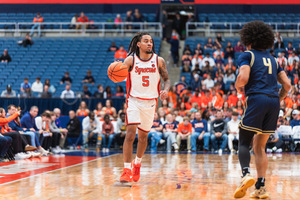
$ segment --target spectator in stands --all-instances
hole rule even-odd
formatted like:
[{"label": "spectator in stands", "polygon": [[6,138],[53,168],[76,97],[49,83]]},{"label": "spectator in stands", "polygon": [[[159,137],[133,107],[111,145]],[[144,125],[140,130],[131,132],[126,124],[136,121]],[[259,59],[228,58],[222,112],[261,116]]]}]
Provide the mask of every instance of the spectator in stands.
[{"label": "spectator in stands", "polygon": [[44,20],[42,16],[41,16],[39,12],[38,12],[36,16],[33,20],[33,24],[30,35],[32,37],[34,33],[34,29],[36,29],[37,27],[38,33],[38,37],[41,37],[41,24],[42,24]]},{"label": "spectator in stands", "polygon": [[118,85],[120,86],[117,86],[115,95],[113,96],[120,97],[124,97],[125,93],[124,95],[124,91],[122,87],[123,86]]},{"label": "spectator in stands", "polygon": [[20,90],[21,92],[25,92],[25,91],[27,88],[31,88],[31,84],[28,82],[28,78],[24,78],[24,82],[20,84],[22,85],[21,86]]},{"label": "spectator in stands", "polygon": [[299,57],[297,56],[295,51],[292,51],[291,55],[289,56],[288,61],[289,65],[293,65],[293,63],[294,61],[299,62]]},{"label": "spectator in stands", "polygon": [[285,48],[286,53],[288,57],[293,53],[291,52],[295,52],[296,51],[294,47],[293,49],[293,45],[292,42],[288,42],[288,47]]},{"label": "spectator in stands", "polygon": [[93,85],[95,84],[95,81],[93,75],[92,77],[92,73],[91,70],[88,70],[87,73],[86,77],[85,75],[83,82],[82,80],[82,83],[89,83]]},{"label": "spectator in stands", "polygon": [[71,85],[70,84],[66,84],[65,89],[61,94],[61,96],[60,96],[62,99],[67,98],[75,98],[75,94],[74,93],[71,89]]},{"label": "spectator in stands", "polygon": [[[235,82],[235,80],[236,78],[234,73],[232,69],[229,68],[226,72],[226,73],[223,80],[224,80],[225,85],[228,84]],[[229,86],[228,87],[229,89]]]},{"label": "spectator in stands", "polygon": [[117,128],[115,137],[116,141],[116,142],[121,150],[122,148],[123,150],[123,145],[125,138],[127,130],[126,129],[125,116],[127,115],[123,112],[121,112],[119,116],[120,116],[117,121]]},{"label": "spectator in stands", "polygon": [[181,140],[187,140],[187,147],[188,153],[191,152],[191,141],[192,127],[192,123],[191,125],[189,117],[184,117],[183,120],[183,122],[179,123],[177,131],[178,133],[176,138],[178,147],[180,147],[181,143]]},{"label": "spectator in stands", "polygon": [[195,50],[196,53],[195,54],[193,57],[192,62],[191,60],[192,66],[192,68],[193,70],[196,64],[201,65],[202,63],[202,59],[203,59],[198,50]]},{"label": "spectator in stands", "polygon": [[282,62],[285,61],[285,63],[288,63],[288,61],[286,57],[283,55],[286,53],[282,52],[278,52],[278,55],[277,60],[280,65],[282,65]]},{"label": "spectator in stands", "polygon": [[56,118],[55,123],[58,128],[62,128],[60,118],[61,114],[61,110],[58,108],[56,108],[52,111],[56,114]]},{"label": "spectator in stands", "polygon": [[[97,123],[100,121],[95,119],[95,116],[93,112],[91,112],[83,119],[82,123],[82,127],[83,141],[84,148],[87,149],[88,147],[88,143],[90,139],[94,137],[94,135],[99,136],[97,135],[101,133],[98,133],[97,127]],[[98,140],[98,137],[97,138]]]},{"label": "spectator in stands", "polygon": [[8,50],[6,49],[4,49],[4,51],[0,58],[1,63],[8,63],[12,61],[12,60],[9,54],[8,55]]},{"label": "spectator in stands", "polygon": [[43,85],[40,80],[40,77],[37,77],[35,82],[33,83],[31,88],[33,92],[37,92],[42,93],[43,91]]},{"label": "spectator in stands", "polygon": [[214,87],[214,82],[211,78],[211,75],[209,74],[207,74],[207,78],[204,80],[202,84],[205,85],[207,89],[212,89],[210,88]]},{"label": "spectator in stands", "polygon": [[280,139],[278,131],[275,131],[275,133],[270,135],[270,136],[267,142],[266,147],[266,152],[269,153],[273,153],[273,152],[277,153],[281,153],[283,151],[282,149],[284,146],[284,142]]},{"label": "spectator in stands", "polygon": [[208,133],[207,124],[207,122],[204,118],[203,120],[200,112],[196,112],[194,121],[192,121],[192,125],[194,129],[194,131],[191,136],[191,148],[192,152],[196,152],[196,144],[197,140],[203,140],[204,143],[203,150],[205,152],[209,151],[209,145],[210,133]]},{"label": "spectator in stands", "polygon": [[104,98],[106,99],[107,98],[111,98],[113,96],[112,91],[110,86],[106,86],[104,94]]},{"label": "spectator in stands", "polygon": [[[184,55],[185,52],[189,52],[191,55],[192,51],[192,50],[189,44],[186,44],[182,52],[183,52]],[[176,33],[175,31],[174,33]]]},{"label": "spectator in stands", "polygon": [[90,98],[92,95],[93,94],[89,91],[88,86],[89,85],[83,85],[83,91],[81,93],[81,98]]},{"label": "spectator in stands", "polygon": [[174,67],[177,67],[179,56],[179,41],[175,28],[172,32],[172,37],[170,41],[169,39],[168,43],[172,44],[171,45],[170,49],[173,60]]},{"label": "spectator in stands", "polygon": [[178,13],[176,13],[175,18],[173,21],[172,25],[172,29],[175,30],[177,30],[175,31],[179,34],[179,38],[178,39],[183,37],[182,32],[184,29],[184,23],[182,19],[180,14]]},{"label": "spectator in stands", "polygon": [[283,41],[279,38],[278,38],[274,45],[274,49],[284,49],[284,45]]},{"label": "spectator in stands", "polygon": [[232,154],[236,153],[236,151],[233,147],[233,141],[239,139],[239,126],[240,120],[238,119],[238,115],[240,115],[236,112],[233,112],[232,114],[232,118],[228,123],[228,147],[230,151]]},{"label": "spectator in stands", "polygon": [[118,48],[115,43],[116,42],[112,41],[111,45],[108,50],[110,52],[115,52],[119,49]]},{"label": "spectator in stands", "polygon": [[52,94],[50,91],[49,93],[49,89],[48,85],[44,85],[44,89],[43,92],[42,92],[40,97],[43,98],[52,98]]},{"label": "spectator in stands", "polygon": [[292,128],[295,126],[299,126],[300,125],[299,112],[298,110],[293,110],[292,114],[293,120],[291,120],[290,124]]},{"label": "spectator in stands", "polygon": [[49,128],[51,133],[53,133],[57,134],[57,136],[56,141],[53,141],[52,146],[55,148],[52,148],[52,152],[56,153],[60,153],[62,150],[60,146],[60,145],[62,141],[60,140],[65,140],[65,138],[67,134],[68,130],[64,128],[57,127],[56,123],[55,122],[57,119],[57,117],[55,113],[53,112],[50,113],[51,117],[51,122],[49,124]]},{"label": "spectator in stands", "polygon": [[[103,152],[109,152],[110,147],[114,137],[114,127],[111,121],[110,120],[110,116],[106,114],[104,117],[104,122],[102,126],[102,140]],[[106,146],[106,141],[108,138],[108,143]]]},{"label": "spectator in stands", "polygon": [[75,112],[72,110],[70,111],[69,112],[69,117],[70,119],[67,125],[67,131],[68,129],[67,137],[70,138],[76,138],[80,136],[81,132],[81,123],[80,121],[76,116]]},{"label": "spectator in stands", "polygon": [[143,16],[139,11],[140,10],[136,8],[134,11],[133,20],[133,22],[143,22],[144,21],[144,17]]},{"label": "spectator in stands", "polygon": [[[222,154],[222,153],[226,147],[228,142],[227,129],[227,124],[223,117],[223,115],[222,111],[218,110],[216,114],[216,118],[215,120],[211,122],[211,139],[212,145],[214,150],[220,154]],[[216,143],[217,141],[221,141],[221,145],[218,151],[216,151],[218,148],[217,144]]]},{"label": "spectator in stands", "polygon": [[106,101],[105,108],[104,106],[102,110],[106,113],[104,114],[107,114],[111,116],[111,117],[115,117],[117,114],[116,115],[116,110],[113,106],[112,104],[112,100],[108,99]]},{"label": "spectator in stands", "polygon": [[95,91],[95,93],[93,95],[94,98],[103,99],[104,97],[104,90],[103,85],[99,84],[97,87],[97,91]]},{"label": "spectator in stands", "polygon": [[25,39],[23,40],[18,41],[17,44],[21,46],[26,47],[29,45],[32,46],[34,42],[32,40],[29,34],[26,34]]},{"label": "spectator in stands", "polygon": [[162,25],[163,33],[163,40],[166,40],[167,36],[166,38],[166,33],[168,25],[168,14],[166,10],[162,10],[164,11],[162,12],[160,21]]},{"label": "spectator in stands", "polygon": [[125,21],[127,25],[126,24],[126,29],[132,29],[132,26],[131,22],[133,22],[132,10],[130,10],[126,12],[126,16]]},{"label": "spectator in stands", "polygon": [[282,42],[283,40],[283,39],[279,32],[276,32],[275,37],[274,43],[276,43],[278,40],[279,38]]},{"label": "spectator in stands", "polygon": [[21,125],[21,126],[24,130],[25,131],[30,131],[34,132],[37,139],[36,140],[36,145],[38,149],[38,153],[39,151],[42,155],[46,155],[50,153],[44,149],[44,148],[40,146],[38,141],[40,141],[41,134],[39,130],[36,125],[35,120],[35,119],[38,114],[38,107],[36,106],[32,106],[30,109],[30,111],[25,113],[21,119],[20,121]]},{"label": "spectator in stands", "polygon": [[163,136],[167,142],[167,152],[171,152],[172,145],[174,148],[176,153],[177,152],[178,152],[179,147],[178,146],[176,140],[177,126],[176,122],[174,122],[171,114],[168,114],[166,117],[167,122],[163,125],[163,132],[164,132]]},{"label": "spectator in stands", "polygon": [[13,89],[12,91],[11,85],[7,85],[6,90],[2,91],[1,96],[2,97],[6,97],[7,98],[12,97],[16,97],[16,93]]},{"label": "spectator in stands", "polygon": [[46,79],[44,83],[44,85],[47,85],[49,90],[50,93],[51,91],[52,95],[56,90],[54,86],[50,84],[50,79]]},{"label": "spectator in stands", "polygon": [[225,53],[224,58],[227,59],[228,59],[228,57],[234,58],[234,48],[232,46],[231,42],[229,41],[228,40],[227,45],[225,49]]},{"label": "spectator in stands", "polygon": [[239,100],[237,96],[237,91],[235,90],[231,90],[231,93],[228,97],[228,102],[227,100],[229,107],[236,107],[238,100]]},{"label": "spectator in stands", "polygon": [[12,138],[8,136],[3,136],[5,135],[0,134],[0,147],[1,145],[0,152],[0,162],[5,162],[9,161],[5,159],[5,156],[10,147],[12,143]]},{"label": "spectator in stands", "polygon": [[65,72],[65,73],[60,82],[60,84],[62,84],[66,83],[71,84],[72,83],[72,79],[70,77],[69,72]]},{"label": "spectator in stands", "polygon": [[204,49],[214,49],[214,46],[212,38],[208,38],[207,42],[204,47]]},{"label": "spectator in stands", "polygon": [[123,22],[123,21],[120,14],[117,14],[115,20],[114,18],[114,22],[117,28],[122,28],[119,26],[117,26]]},{"label": "spectator in stands", "polygon": [[81,102],[77,111],[76,112],[76,116],[83,117],[87,117],[89,115],[90,111],[87,106],[86,102],[85,101],[81,101]]},{"label": "spectator in stands", "polygon": [[198,88],[201,87],[201,83],[200,76],[198,74],[194,74],[191,81],[191,84],[190,84],[192,88],[192,91],[194,91]]},{"label": "spectator in stands", "polygon": [[72,17],[71,22],[69,29],[70,27],[70,29],[74,29],[76,26],[76,25],[78,18],[78,14],[76,14]]},{"label": "spectator in stands", "polygon": [[214,47],[217,48],[222,48],[222,44],[220,43],[224,42],[224,41],[220,33],[218,33],[214,42]]},{"label": "spectator in stands", "polygon": [[123,59],[125,59],[127,56],[127,51],[125,50],[123,45],[121,45],[119,49],[119,50],[116,51],[114,56],[116,60]]},{"label": "spectator in stands", "polygon": [[237,44],[234,49],[235,52],[244,52],[245,50],[245,48],[239,40],[237,43]]},{"label": "spectator in stands", "polygon": [[26,87],[24,92],[21,92],[21,97],[24,98],[29,98],[33,96],[31,89],[31,88],[28,87],[27,89]]},{"label": "spectator in stands", "polygon": [[191,71],[189,63],[184,63],[182,69],[183,70],[180,72],[185,73],[191,72]]},{"label": "spectator in stands", "polygon": [[216,64],[215,63],[214,59],[210,57],[210,53],[206,53],[206,56],[203,58],[202,63],[202,69],[204,65],[205,66],[206,66],[205,62],[208,61],[209,62],[209,66],[211,67],[215,67]]},{"label": "spectator in stands", "polygon": [[299,57],[300,53],[300,42],[299,45],[297,49],[296,48],[296,53]]},{"label": "spectator in stands", "polygon": [[104,114],[106,113],[102,110],[103,108],[103,106],[101,102],[98,102],[95,109],[93,110],[95,111],[93,111],[96,116],[99,117],[101,112],[105,113]]},{"label": "spectator in stands", "polygon": [[157,113],[155,113],[154,117],[153,126],[152,126],[150,131],[148,135],[148,139],[151,139],[151,152],[157,152],[157,146],[159,143],[162,144],[166,141],[164,140],[162,140],[162,136],[163,126],[161,122]]},{"label": "spectator in stands", "polygon": [[202,47],[201,43],[198,43],[196,47],[197,48],[195,48],[193,53],[196,54],[198,50],[198,54],[202,56],[204,53],[204,51]]},{"label": "spectator in stands", "polygon": [[[86,16],[85,16],[84,12],[81,12],[80,16],[77,20],[77,23],[88,23],[89,21],[88,17]],[[76,24],[76,29],[81,29],[83,26],[84,29],[88,28],[88,25],[87,24],[82,26],[80,25],[82,24]]]}]

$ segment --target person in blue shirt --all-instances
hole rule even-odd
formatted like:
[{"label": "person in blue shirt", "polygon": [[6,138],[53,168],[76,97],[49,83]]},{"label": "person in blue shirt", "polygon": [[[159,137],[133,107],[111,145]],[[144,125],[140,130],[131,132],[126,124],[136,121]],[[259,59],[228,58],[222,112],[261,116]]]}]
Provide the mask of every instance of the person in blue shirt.
[{"label": "person in blue shirt", "polygon": [[61,125],[60,115],[61,117],[61,110],[58,108],[56,108],[52,111],[56,114],[56,118],[55,123],[58,128],[59,128],[63,127]]},{"label": "person in blue shirt", "polygon": [[203,150],[205,152],[209,150],[209,144],[210,134],[207,129],[207,121],[204,119],[202,119],[201,114],[200,112],[196,112],[195,115],[195,119],[192,123],[194,130],[194,131],[191,136],[191,150],[192,152],[196,152],[196,143],[197,139],[202,140],[203,140],[204,143]]},{"label": "person in blue shirt", "polygon": [[148,139],[151,138],[151,152],[157,152],[157,147],[158,143],[164,144],[163,143],[166,141],[162,140],[162,134],[163,126],[161,122],[157,113],[155,113],[154,118],[153,124],[151,129],[148,135]]},{"label": "person in blue shirt", "polygon": [[167,151],[168,153],[171,152],[173,146],[175,150],[175,152],[178,152],[179,147],[178,147],[176,139],[177,129],[177,125],[176,121],[175,123],[171,114],[169,114],[166,116],[167,124],[166,122],[163,126],[163,132],[164,132],[163,136],[164,138],[167,142]]},{"label": "person in blue shirt", "polygon": [[295,126],[299,126],[300,125],[299,112],[298,110],[293,110],[292,114],[293,118],[293,120],[291,120],[290,124],[292,128]]},{"label": "person in blue shirt", "polygon": [[[274,34],[272,28],[268,25],[261,21],[253,21],[244,25],[240,33],[242,43],[247,47],[247,50],[238,57],[239,74],[236,80],[235,86],[239,94],[245,92],[246,99],[244,115],[241,117],[239,136],[239,159],[242,170],[243,177],[240,185],[236,190],[234,194],[234,198],[241,198],[245,196],[247,189],[255,183],[255,191],[249,196],[252,198],[268,198],[268,193],[266,192],[265,183],[266,172],[268,165],[268,160],[265,151],[265,147],[270,135],[274,133],[276,129],[278,116],[280,107],[280,103],[287,95],[291,87],[290,81],[283,70],[280,66],[275,58],[268,53],[267,49],[273,48],[274,38]],[[250,174],[249,168],[250,160],[250,155],[249,148],[251,144],[255,154],[256,169],[258,178],[256,182]],[[278,90],[277,82],[281,83],[282,87],[278,95]]]}]

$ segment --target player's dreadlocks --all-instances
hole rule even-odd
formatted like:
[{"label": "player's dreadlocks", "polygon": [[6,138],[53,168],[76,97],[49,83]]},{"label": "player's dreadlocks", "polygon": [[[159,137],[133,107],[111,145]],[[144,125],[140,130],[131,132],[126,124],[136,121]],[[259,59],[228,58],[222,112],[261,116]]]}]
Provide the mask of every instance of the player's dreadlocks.
[{"label": "player's dreadlocks", "polygon": [[[141,41],[141,38],[145,35],[151,35],[147,32],[138,32],[132,39],[129,45],[128,51],[128,53],[129,51],[128,56],[130,55],[137,54],[135,55],[140,56],[139,53],[139,46],[138,48],[137,43]],[[152,52],[155,53],[155,47],[154,42],[153,40]]]},{"label": "player's dreadlocks", "polygon": [[240,35],[242,43],[247,46],[251,44],[251,48],[257,50],[266,50],[273,47],[274,39],[274,34],[272,28],[268,25],[261,21],[253,21],[245,24],[240,32]]}]

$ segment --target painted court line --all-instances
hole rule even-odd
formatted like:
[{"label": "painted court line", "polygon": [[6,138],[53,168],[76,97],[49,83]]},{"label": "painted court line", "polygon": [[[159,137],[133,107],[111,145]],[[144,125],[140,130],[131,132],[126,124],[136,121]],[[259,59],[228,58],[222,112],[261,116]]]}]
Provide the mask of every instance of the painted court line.
[{"label": "painted court line", "polygon": [[44,172],[30,176],[22,178],[12,181],[11,181],[4,183],[0,184],[0,186],[9,184],[24,180],[30,178],[41,175],[46,174],[68,168],[77,166],[88,163],[96,161],[102,159],[110,157],[121,154],[119,153],[117,153],[115,154],[103,157],[100,157],[93,160],[87,161],[80,163],[72,165],[65,167],[60,168],[58,169],[52,170],[45,172]]}]

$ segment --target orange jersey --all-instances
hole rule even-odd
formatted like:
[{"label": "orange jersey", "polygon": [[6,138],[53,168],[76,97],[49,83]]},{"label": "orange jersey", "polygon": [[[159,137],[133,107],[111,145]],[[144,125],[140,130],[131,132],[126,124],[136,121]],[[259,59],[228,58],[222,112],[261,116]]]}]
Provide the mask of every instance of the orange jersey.
[{"label": "orange jersey", "polygon": [[192,131],[192,124],[190,123],[186,126],[185,127],[184,122],[181,122],[178,126],[178,133],[187,134],[187,133],[191,133]]},{"label": "orange jersey", "polygon": [[217,96],[213,96],[211,102],[212,100],[213,106],[217,109],[221,109],[223,107],[224,101],[222,97],[218,94],[215,95]]},{"label": "orange jersey", "polygon": [[235,107],[236,106],[239,99],[238,98],[235,94],[235,96],[233,95],[229,95],[228,99],[227,103],[228,101],[229,107],[233,107],[231,106]]},{"label": "orange jersey", "polygon": [[113,112],[111,108],[105,108],[104,113],[105,111],[105,114],[113,115]]},{"label": "orange jersey", "polygon": [[168,101],[169,103],[173,103],[173,105],[176,101],[177,97],[176,93],[174,93],[170,91],[168,93]]},{"label": "orange jersey", "polygon": [[184,117],[186,114],[186,112],[184,111],[179,111],[178,115],[182,117]]},{"label": "orange jersey", "polygon": [[286,107],[288,108],[292,108],[293,102],[291,98],[287,97],[285,99]]},{"label": "orange jersey", "polygon": [[202,95],[201,98],[201,104],[205,104],[204,105],[206,108],[208,104],[212,99],[212,97],[211,94],[209,98],[208,99],[206,95]]},{"label": "orange jersey", "polygon": [[88,112],[85,110],[81,110],[78,112],[78,116],[84,117],[88,116]]},{"label": "orange jersey", "polygon": [[199,96],[196,97],[194,94],[191,98],[191,104],[196,103],[197,103],[199,108],[201,107],[201,97]]},{"label": "orange jersey", "polygon": [[240,115],[244,114],[243,113],[243,109],[236,109],[236,112]]},{"label": "orange jersey", "polygon": [[168,108],[162,108],[162,109],[166,115],[170,113]]}]

